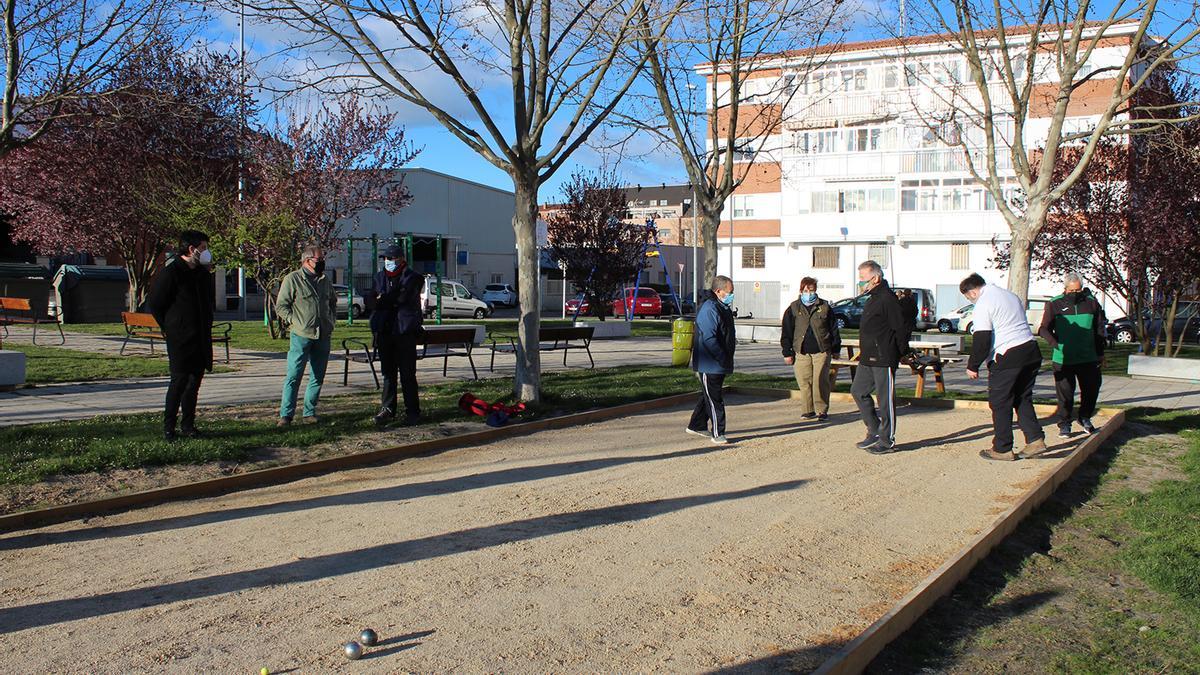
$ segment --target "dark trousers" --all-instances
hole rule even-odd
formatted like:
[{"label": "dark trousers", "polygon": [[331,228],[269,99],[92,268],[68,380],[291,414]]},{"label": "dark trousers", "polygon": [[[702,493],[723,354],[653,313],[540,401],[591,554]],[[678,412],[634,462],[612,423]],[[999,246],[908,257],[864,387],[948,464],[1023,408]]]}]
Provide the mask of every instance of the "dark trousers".
[{"label": "dark trousers", "polygon": [[172,370],[166,396],[164,418],[164,428],[168,431],[175,431],[176,423],[181,411],[180,428],[184,430],[190,430],[195,428],[195,422],[198,393],[204,374],[204,369],[191,372],[179,372]]},{"label": "dark trousers", "polygon": [[1071,423],[1073,414],[1075,389],[1077,380],[1080,391],[1080,402],[1078,412],[1078,419],[1088,419],[1094,414],[1102,381],[1101,366],[1099,362],[1065,365],[1055,369],[1054,374],[1057,402],[1056,421],[1060,424]]},{"label": "dark trousers", "polygon": [[379,335],[376,340],[383,382],[381,406],[394,415],[397,409],[397,380],[402,390],[406,412],[410,415],[417,415],[420,411],[416,373],[417,349],[417,339],[415,335]]},{"label": "dark trousers", "polygon": [[1034,385],[1041,365],[1041,356],[1035,341],[1012,348],[1002,355],[989,367],[988,384],[988,400],[992,415],[994,431],[993,450],[1000,452],[1011,452],[1013,447],[1012,417],[1015,410],[1026,444],[1041,440],[1045,437],[1032,402]]},{"label": "dark trousers", "polygon": [[694,431],[704,432],[709,429],[711,422],[711,433],[713,437],[725,435],[726,423],[725,407],[723,399],[723,383],[725,378],[724,374],[697,373],[701,386],[700,397],[692,414],[688,428]]},{"label": "dark trousers", "polygon": [[[870,436],[876,436],[888,446],[895,445],[895,368],[887,367],[876,367],[860,365],[856,370],[852,384],[851,393],[859,408],[861,418],[866,427]],[[879,405],[877,409],[871,393],[878,395]]]}]

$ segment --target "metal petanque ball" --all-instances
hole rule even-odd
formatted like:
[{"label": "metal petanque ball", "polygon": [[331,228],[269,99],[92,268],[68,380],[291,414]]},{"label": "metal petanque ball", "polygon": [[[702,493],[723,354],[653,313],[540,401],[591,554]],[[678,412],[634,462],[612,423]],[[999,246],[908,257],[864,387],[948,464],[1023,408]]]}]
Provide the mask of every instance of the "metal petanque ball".
[{"label": "metal petanque ball", "polygon": [[367,628],[360,633],[360,641],[362,645],[369,647],[375,646],[378,642],[378,636],[375,630]]},{"label": "metal petanque ball", "polygon": [[344,650],[346,657],[350,660],[357,660],[361,658],[363,654],[363,648],[357,641],[351,641],[344,644]]}]

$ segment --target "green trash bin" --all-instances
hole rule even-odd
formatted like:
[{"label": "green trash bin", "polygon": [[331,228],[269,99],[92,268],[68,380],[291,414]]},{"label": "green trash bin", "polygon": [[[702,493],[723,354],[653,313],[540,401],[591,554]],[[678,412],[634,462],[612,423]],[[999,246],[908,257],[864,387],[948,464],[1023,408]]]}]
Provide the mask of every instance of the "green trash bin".
[{"label": "green trash bin", "polygon": [[684,366],[690,364],[693,343],[694,321],[681,318],[673,321],[672,340],[673,347],[672,354],[672,366]]}]

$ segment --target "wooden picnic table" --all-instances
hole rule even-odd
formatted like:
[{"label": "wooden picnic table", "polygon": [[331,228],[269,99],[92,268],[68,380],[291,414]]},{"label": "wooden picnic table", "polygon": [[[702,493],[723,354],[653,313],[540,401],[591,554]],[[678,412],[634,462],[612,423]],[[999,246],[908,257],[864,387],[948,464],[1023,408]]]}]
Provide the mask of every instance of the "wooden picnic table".
[{"label": "wooden picnic table", "polygon": [[[962,357],[943,358],[940,350],[955,348],[958,343],[950,341],[924,340],[911,340],[908,347],[929,359],[913,360],[906,363],[917,378],[915,393],[917,398],[923,397],[927,370],[933,369],[936,391],[944,393],[943,367],[947,364],[962,361]],[[841,340],[842,347],[846,352],[846,359],[836,356],[831,362],[831,378],[836,381],[837,373],[840,367],[849,367],[852,379],[861,353],[860,350],[861,344],[859,339],[845,338]]]}]

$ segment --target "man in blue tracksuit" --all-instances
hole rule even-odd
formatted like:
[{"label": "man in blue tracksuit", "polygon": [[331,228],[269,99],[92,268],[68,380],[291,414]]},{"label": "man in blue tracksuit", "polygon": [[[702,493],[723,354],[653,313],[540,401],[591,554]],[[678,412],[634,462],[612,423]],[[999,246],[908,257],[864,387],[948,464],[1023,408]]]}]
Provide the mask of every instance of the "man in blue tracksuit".
[{"label": "man in blue tracksuit", "polygon": [[686,431],[698,435],[711,435],[712,443],[725,445],[725,411],[722,389],[725,376],[733,372],[733,362],[736,345],[733,314],[730,308],[734,299],[732,279],[719,275],[714,278],[710,292],[697,311],[693,341],[692,368],[696,371],[701,384],[700,398],[694,410]]}]

